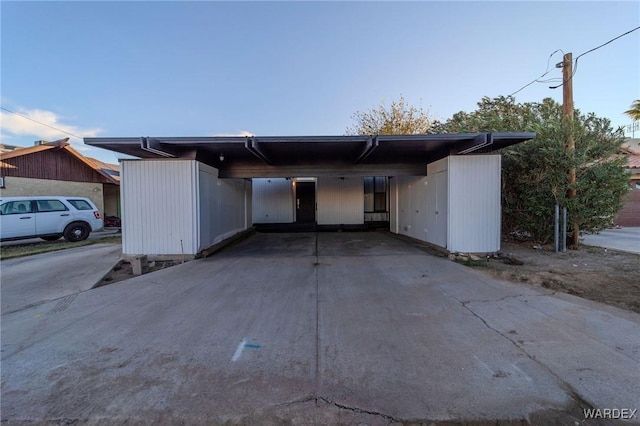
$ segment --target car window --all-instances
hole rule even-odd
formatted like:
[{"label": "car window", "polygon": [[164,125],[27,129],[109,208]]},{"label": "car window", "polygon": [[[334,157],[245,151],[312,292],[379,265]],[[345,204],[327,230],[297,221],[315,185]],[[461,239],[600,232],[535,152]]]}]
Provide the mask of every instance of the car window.
[{"label": "car window", "polygon": [[67,201],[73,205],[77,210],[93,210],[93,208],[86,200],[78,199],[68,199]]},{"label": "car window", "polygon": [[46,212],[65,211],[69,209],[60,201],[58,200],[37,200],[37,208],[39,212]]},{"label": "car window", "polygon": [[17,214],[32,213],[31,201],[27,200],[8,202],[4,204],[0,207],[3,215]]}]

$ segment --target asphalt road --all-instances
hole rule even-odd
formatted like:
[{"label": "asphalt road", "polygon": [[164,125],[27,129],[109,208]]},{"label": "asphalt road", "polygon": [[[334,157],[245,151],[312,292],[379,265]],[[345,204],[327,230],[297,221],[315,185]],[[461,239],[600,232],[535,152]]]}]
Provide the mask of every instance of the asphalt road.
[{"label": "asphalt road", "polygon": [[290,422],[294,424],[311,424],[458,421],[519,422],[526,420],[534,424],[586,424],[582,408],[640,409],[640,315],[566,295],[559,295],[493,279],[444,258],[431,256],[415,245],[383,233],[326,233],[322,234],[258,234],[210,258],[198,260],[2,316],[2,420],[9,424],[23,420],[70,422],[189,424]]},{"label": "asphalt road", "polygon": [[599,233],[586,235],[582,238],[582,242],[587,245],[595,246],[618,250],[638,254],[640,254],[640,227],[624,227],[626,228],[604,230]]}]

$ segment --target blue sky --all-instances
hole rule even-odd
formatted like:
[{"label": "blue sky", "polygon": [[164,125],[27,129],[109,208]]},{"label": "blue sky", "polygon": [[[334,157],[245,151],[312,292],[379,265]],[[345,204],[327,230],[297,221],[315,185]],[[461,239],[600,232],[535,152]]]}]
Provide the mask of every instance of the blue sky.
[{"label": "blue sky", "polygon": [[[385,100],[387,104],[403,95],[409,103],[427,110],[432,117],[444,120],[461,110],[472,111],[483,96],[509,95],[546,71],[549,55],[557,49],[573,53],[574,57],[640,25],[640,2],[203,2],[0,2],[1,29],[1,105],[6,108],[80,136],[206,136],[250,133],[257,135],[340,135],[353,124],[352,113],[375,107]],[[581,58],[573,80],[575,108],[609,118],[616,126],[630,123],[623,113],[640,94],[640,29]],[[1,143],[27,146],[39,139],[52,140],[69,136],[1,110]],[[518,102],[539,101],[548,96],[562,102],[562,89],[550,90],[547,84],[536,83],[515,95]],[[117,162],[116,154],[83,146],[81,140],[71,137],[72,146],[104,161]],[[550,68],[563,59],[559,52],[550,60]],[[546,78],[561,77],[561,69],[554,69]]]}]

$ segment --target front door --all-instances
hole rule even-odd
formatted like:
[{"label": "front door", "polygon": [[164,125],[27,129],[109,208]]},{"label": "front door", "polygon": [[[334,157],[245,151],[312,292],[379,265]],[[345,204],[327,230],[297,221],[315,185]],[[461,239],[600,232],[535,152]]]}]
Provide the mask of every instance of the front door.
[{"label": "front door", "polygon": [[316,202],[315,197],[316,195],[315,182],[298,182],[296,184],[296,223],[316,223],[316,218],[315,214],[316,208]]}]

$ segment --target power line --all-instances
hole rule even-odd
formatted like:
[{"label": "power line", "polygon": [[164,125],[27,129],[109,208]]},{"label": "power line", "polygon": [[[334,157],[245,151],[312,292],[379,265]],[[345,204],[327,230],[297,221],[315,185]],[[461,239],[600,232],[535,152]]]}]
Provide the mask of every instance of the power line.
[{"label": "power line", "polygon": [[15,112],[1,106],[0,105],[0,109],[7,112],[21,117],[39,124],[50,128],[61,132],[74,137],[82,140],[82,137],[76,135],[67,131],[61,129],[41,122],[25,115]]},{"label": "power line", "polygon": [[575,62],[571,76],[567,80],[556,86],[550,86],[549,89],[555,89],[561,87],[574,77],[577,71],[579,58],[602,47],[611,43],[616,40],[637,30],[640,29],[640,26],[637,27],[622,34],[608,41],[581,54],[576,57]]},{"label": "power line", "polygon": [[548,74],[552,70],[549,70],[549,66],[550,60],[557,52],[562,52],[564,55],[564,53],[561,49],[557,49],[549,55],[549,56],[546,69],[544,73],[532,81],[511,94],[510,96],[513,96],[527,87],[537,82],[543,82],[539,80]]},{"label": "power line", "polygon": [[640,29],[640,26],[637,27],[618,36],[606,42],[601,45],[591,49],[581,54],[577,57],[576,58],[576,62],[580,57],[585,55],[602,47],[618,39],[635,31],[639,29]]},{"label": "power line", "polygon": [[[540,83],[546,83],[554,81],[563,81],[559,78],[553,78],[545,80],[539,80],[543,77],[550,73],[549,67],[549,63],[551,58],[555,53],[560,52],[564,53],[560,48],[551,54],[548,59],[546,71],[543,74],[509,95],[513,96],[521,91],[527,87],[537,82]],[[584,52],[576,57],[575,62],[574,68],[572,74],[569,79],[572,79],[577,71],[578,59],[583,56],[598,49],[607,45],[620,38],[640,29],[640,26],[639,26],[624,33],[600,45],[589,50]],[[562,82],[562,83],[556,86],[551,86],[548,88],[555,89],[563,86],[566,82]]]}]

